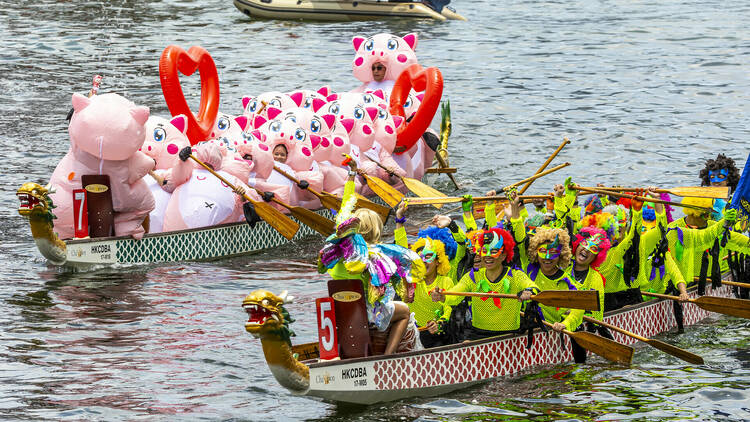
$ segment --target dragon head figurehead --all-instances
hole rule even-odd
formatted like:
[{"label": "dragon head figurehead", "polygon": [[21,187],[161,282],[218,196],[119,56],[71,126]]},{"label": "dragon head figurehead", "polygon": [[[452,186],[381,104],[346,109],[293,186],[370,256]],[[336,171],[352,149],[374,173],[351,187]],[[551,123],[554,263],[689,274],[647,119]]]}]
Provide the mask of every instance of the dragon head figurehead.
[{"label": "dragon head figurehead", "polygon": [[54,192],[48,185],[44,187],[34,182],[26,182],[17,191],[17,196],[20,202],[18,210],[20,215],[28,218],[33,216],[36,217],[41,217],[51,222],[55,217],[51,210],[55,208],[49,195]]},{"label": "dragon head figurehead", "polygon": [[243,301],[242,305],[249,317],[245,325],[245,329],[255,337],[261,339],[271,336],[275,336],[289,343],[290,337],[295,334],[289,329],[289,324],[294,321],[286,310],[283,305],[292,301],[292,297],[287,295],[285,290],[278,296],[266,290],[256,290],[249,294]]}]

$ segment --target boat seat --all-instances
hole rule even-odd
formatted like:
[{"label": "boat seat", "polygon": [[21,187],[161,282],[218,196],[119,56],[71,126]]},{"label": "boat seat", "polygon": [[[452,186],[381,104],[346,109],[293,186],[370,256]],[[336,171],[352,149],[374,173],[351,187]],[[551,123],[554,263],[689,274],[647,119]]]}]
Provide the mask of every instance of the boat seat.
[{"label": "boat seat", "polygon": [[370,344],[367,313],[365,302],[365,294],[363,290],[362,281],[358,279],[349,279],[347,280],[328,280],[328,286],[329,296],[333,298],[339,351],[339,356],[343,359],[368,356],[372,355]]},{"label": "boat seat", "polygon": [[88,213],[89,235],[91,238],[100,237],[109,237],[115,235],[114,226],[114,215],[110,179],[108,175],[81,175],[82,186],[86,191]]}]

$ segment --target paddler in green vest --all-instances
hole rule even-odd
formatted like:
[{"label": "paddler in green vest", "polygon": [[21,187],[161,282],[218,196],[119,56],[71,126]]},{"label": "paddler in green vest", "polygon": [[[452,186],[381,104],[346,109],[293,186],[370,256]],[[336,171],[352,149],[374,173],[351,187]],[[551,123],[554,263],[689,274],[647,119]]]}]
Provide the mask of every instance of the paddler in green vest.
[{"label": "paddler in green vest", "polygon": [[[473,340],[514,332],[519,330],[521,302],[529,300],[532,294],[540,290],[522,271],[508,267],[512,260],[515,243],[508,231],[496,228],[480,231],[475,247],[477,256],[481,258],[483,267],[477,271],[471,270],[453,287],[446,292],[476,292],[483,293],[492,292],[518,295],[518,299],[471,297],[472,325],[465,334],[466,339]],[[433,301],[443,301],[450,305],[458,304],[463,298],[462,296],[444,295],[441,290],[436,289],[431,293]]]}]

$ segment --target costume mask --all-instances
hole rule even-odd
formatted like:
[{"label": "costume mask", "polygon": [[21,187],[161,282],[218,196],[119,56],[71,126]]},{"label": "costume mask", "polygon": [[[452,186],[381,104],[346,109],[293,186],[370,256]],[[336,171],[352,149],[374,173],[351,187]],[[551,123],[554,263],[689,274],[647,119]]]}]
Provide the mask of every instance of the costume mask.
[{"label": "costume mask", "polygon": [[494,258],[498,258],[502,254],[503,250],[503,238],[495,233],[494,232],[484,233],[484,243],[481,252],[481,257],[488,256]]},{"label": "costume mask", "polygon": [[436,252],[432,248],[432,244],[429,238],[425,238],[425,245],[419,253],[420,258],[426,263],[430,263],[434,261],[437,256]]},{"label": "costume mask", "polygon": [[592,254],[596,255],[601,251],[600,246],[605,237],[600,233],[596,233],[586,239],[583,245],[584,249],[589,250]]},{"label": "costume mask", "polygon": [[725,181],[728,175],[728,169],[722,169],[718,170],[709,170],[709,179],[711,183],[720,183]]},{"label": "costume mask", "polygon": [[539,246],[538,253],[539,258],[544,259],[552,260],[557,258],[561,256],[562,246],[559,240],[559,236],[556,236],[553,242],[544,244]]}]

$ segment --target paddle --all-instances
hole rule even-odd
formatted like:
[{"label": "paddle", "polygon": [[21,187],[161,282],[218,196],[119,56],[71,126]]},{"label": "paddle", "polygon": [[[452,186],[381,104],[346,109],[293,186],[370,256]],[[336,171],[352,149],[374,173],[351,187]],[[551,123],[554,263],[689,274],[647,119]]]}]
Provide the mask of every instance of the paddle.
[{"label": "paddle", "polygon": [[[462,197],[424,197],[418,198],[408,197],[403,200],[410,205],[423,205],[444,204],[460,202],[464,202],[466,200]],[[507,198],[500,196],[482,196],[472,198],[474,202],[485,202],[489,201],[508,202]],[[552,198],[552,195],[524,195],[517,197],[522,200],[545,199]]]},{"label": "paddle", "polygon": [[[381,164],[381,163],[365,154],[364,156],[390,174],[398,177],[410,191],[419,196],[424,197],[428,196],[433,197],[446,197],[447,195],[429,186],[418,180],[411,178],[393,174],[390,170]],[[441,206],[432,204],[438,208]]]},{"label": "paddle", "polygon": [[[546,169],[546,168],[550,163],[566,145],[570,143],[569,138],[564,138],[562,143],[558,147],[539,169],[537,170],[535,174],[538,174]],[[519,191],[519,195],[522,194],[530,187],[534,180],[531,180],[524,185]]]},{"label": "paddle", "polygon": [[[586,332],[574,332],[564,329],[562,332],[574,339],[582,347],[613,362],[620,363],[631,364],[633,353],[633,348],[603,337],[598,336],[594,334]],[[545,325],[551,327],[554,325],[546,321],[542,320]],[[523,316],[523,312],[519,313]]]},{"label": "paddle", "polygon": [[[694,186],[692,187],[658,188],[653,192],[660,193],[666,193],[677,196],[684,197],[715,198],[720,199],[726,199],[729,194],[729,187],[708,187]],[[643,188],[610,187],[600,187],[597,189],[619,192],[633,192]]]},{"label": "paddle", "polygon": [[660,350],[683,360],[687,362],[700,365],[704,364],[704,359],[700,356],[670,344],[654,339],[649,339],[613,325],[584,315],[582,319],[608,328],[621,333],[627,336],[634,338]]},{"label": "paddle", "polygon": [[562,164],[561,164],[550,169],[537,173],[532,176],[504,187],[502,190],[506,191],[512,188],[528,182],[532,182],[539,178],[566,167],[571,163],[567,162]]},{"label": "paddle", "polygon": [[640,201],[645,202],[658,203],[677,206],[678,207],[689,208],[707,212],[711,212],[712,208],[706,208],[688,204],[685,204],[653,198],[634,195],[605,190],[599,188],[583,187],[573,185],[569,187],[578,191],[595,193],[603,195],[608,195],[618,197],[634,199]]},{"label": "paddle", "polygon": [[[265,221],[287,239],[291,240],[299,229],[299,225],[288,217],[272,206],[264,202],[255,201],[246,194],[242,195],[253,207],[258,216]],[[237,189],[231,183],[192,154],[188,156],[235,191]]]},{"label": "paddle", "polygon": [[[531,300],[535,301],[544,305],[554,307],[561,307],[594,311],[600,311],[600,306],[598,292],[593,290],[581,290],[577,291],[561,290],[546,290],[531,296]],[[519,297],[514,294],[506,294],[490,292],[486,293],[476,292],[454,292],[441,290],[440,293],[444,295],[482,297],[517,299]]]},{"label": "paddle", "polygon": [[[335,231],[335,222],[323,216],[305,208],[297,206],[292,206],[274,197],[269,200],[289,210],[291,214],[301,222],[324,236],[328,236]],[[250,187],[263,196],[266,193],[254,187]]]},{"label": "paddle", "polygon": [[[750,288],[750,284],[749,283],[745,283],[737,282],[726,280],[721,280],[721,284],[727,284],[725,285],[735,286],[743,288]],[[694,277],[694,281],[699,281],[699,277]]]},{"label": "paddle", "polygon": [[[701,296],[696,299],[689,299],[689,302],[694,304],[705,310],[709,311],[742,318],[750,319],[750,300],[710,296]],[[669,295],[640,291],[643,295],[679,301],[679,297]]]}]

